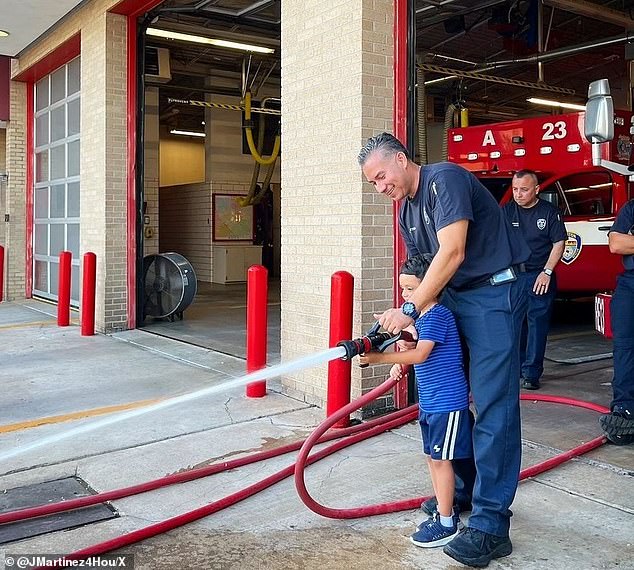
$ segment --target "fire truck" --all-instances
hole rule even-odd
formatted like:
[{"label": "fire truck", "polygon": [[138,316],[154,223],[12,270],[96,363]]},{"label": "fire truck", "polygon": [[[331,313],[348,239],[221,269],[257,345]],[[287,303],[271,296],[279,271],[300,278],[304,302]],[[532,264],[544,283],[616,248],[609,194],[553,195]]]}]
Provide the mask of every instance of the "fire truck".
[{"label": "fire truck", "polygon": [[[502,205],[512,199],[511,179],[514,172],[521,169],[534,169],[540,180],[540,197],[553,203],[561,212],[568,234],[562,259],[556,268],[558,291],[561,296],[577,296],[615,289],[617,275],[623,270],[620,256],[609,253],[607,234],[619,209],[633,194],[629,175],[617,173],[602,166],[593,166],[591,143],[584,136],[584,112],[545,116],[486,125],[450,129],[448,135],[448,160],[472,171]],[[617,110],[614,114],[614,139],[600,145],[601,158],[628,167],[632,142],[630,132],[630,114]]]}]

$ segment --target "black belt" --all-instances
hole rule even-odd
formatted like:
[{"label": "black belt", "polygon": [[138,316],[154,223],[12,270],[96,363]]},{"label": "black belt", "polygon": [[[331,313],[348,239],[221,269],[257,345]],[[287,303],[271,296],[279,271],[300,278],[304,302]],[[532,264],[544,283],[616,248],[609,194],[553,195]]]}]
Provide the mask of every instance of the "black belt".
[{"label": "black belt", "polygon": [[[491,281],[494,276],[507,270],[508,268],[499,271],[486,277],[473,281],[459,287],[452,287],[457,291],[462,291],[474,289],[482,287],[488,285],[492,285]],[[519,264],[515,264],[510,266],[516,274],[526,272],[526,268],[524,262]]]}]

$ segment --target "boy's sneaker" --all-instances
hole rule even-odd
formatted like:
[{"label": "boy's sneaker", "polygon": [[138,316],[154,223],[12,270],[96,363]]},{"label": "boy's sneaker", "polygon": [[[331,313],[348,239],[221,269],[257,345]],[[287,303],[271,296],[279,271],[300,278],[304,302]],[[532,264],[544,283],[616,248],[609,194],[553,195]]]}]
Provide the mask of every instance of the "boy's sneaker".
[{"label": "boy's sneaker", "polygon": [[458,525],[459,520],[457,516],[453,515],[453,525],[450,527],[446,527],[441,524],[439,514],[432,517],[420,525],[416,533],[412,534],[410,538],[411,542],[417,546],[427,548],[441,546],[445,545],[458,535],[460,531]]},{"label": "boy's sneaker", "polygon": [[475,529],[468,527],[449,543],[444,546],[443,552],[452,558],[465,565],[475,567],[486,567],[491,560],[510,555],[512,551],[512,543],[508,537],[500,537]]},{"label": "boy's sneaker", "polygon": [[[433,515],[431,515],[426,519],[417,525],[416,530],[419,531],[426,525],[434,521],[438,516],[439,518],[439,514],[436,510]],[[456,525],[459,531],[460,531],[464,528],[464,524],[460,521],[458,509],[454,505],[453,512],[453,518]]]},{"label": "boy's sneaker", "polygon": [[[471,501],[466,499],[459,498],[454,500],[454,504],[453,506],[455,515],[458,515],[463,512],[468,512],[472,510],[472,506]],[[421,504],[421,508],[427,515],[433,516],[437,511],[437,501],[436,497],[431,497],[422,503]]]}]

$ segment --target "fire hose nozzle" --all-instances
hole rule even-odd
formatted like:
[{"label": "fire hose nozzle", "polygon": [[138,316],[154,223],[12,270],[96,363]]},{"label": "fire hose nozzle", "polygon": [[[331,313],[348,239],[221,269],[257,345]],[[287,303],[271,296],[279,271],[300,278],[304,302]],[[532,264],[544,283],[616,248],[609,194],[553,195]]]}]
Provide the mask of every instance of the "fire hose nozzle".
[{"label": "fire hose nozzle", "polygon": [[365,336],[356,339],[341,341],[337,345],[345,348],[346,354],[340,359],[348,360],[356,356],[372,351],[382,352],[399,340],[414,340],[410,333],[403,331],[395,335],[385,332],[378,332],[380,325],[377,321]]}]

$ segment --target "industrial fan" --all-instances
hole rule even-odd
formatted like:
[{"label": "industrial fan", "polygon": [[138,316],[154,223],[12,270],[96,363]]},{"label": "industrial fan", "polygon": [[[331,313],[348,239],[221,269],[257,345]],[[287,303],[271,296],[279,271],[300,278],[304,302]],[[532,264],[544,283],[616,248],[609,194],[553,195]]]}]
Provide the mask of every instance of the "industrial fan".
[{"label": "industrial fan", "polygon": [[150,316],[156,318],[168,318],[171,322],[177,318],[182,320],[184,310],[190,305],[194,298],[197,290],[197,279],[193,268],[186,258],[177,253],[171,252],[161,254],[149,255],[144,258],[144,316]]}]

